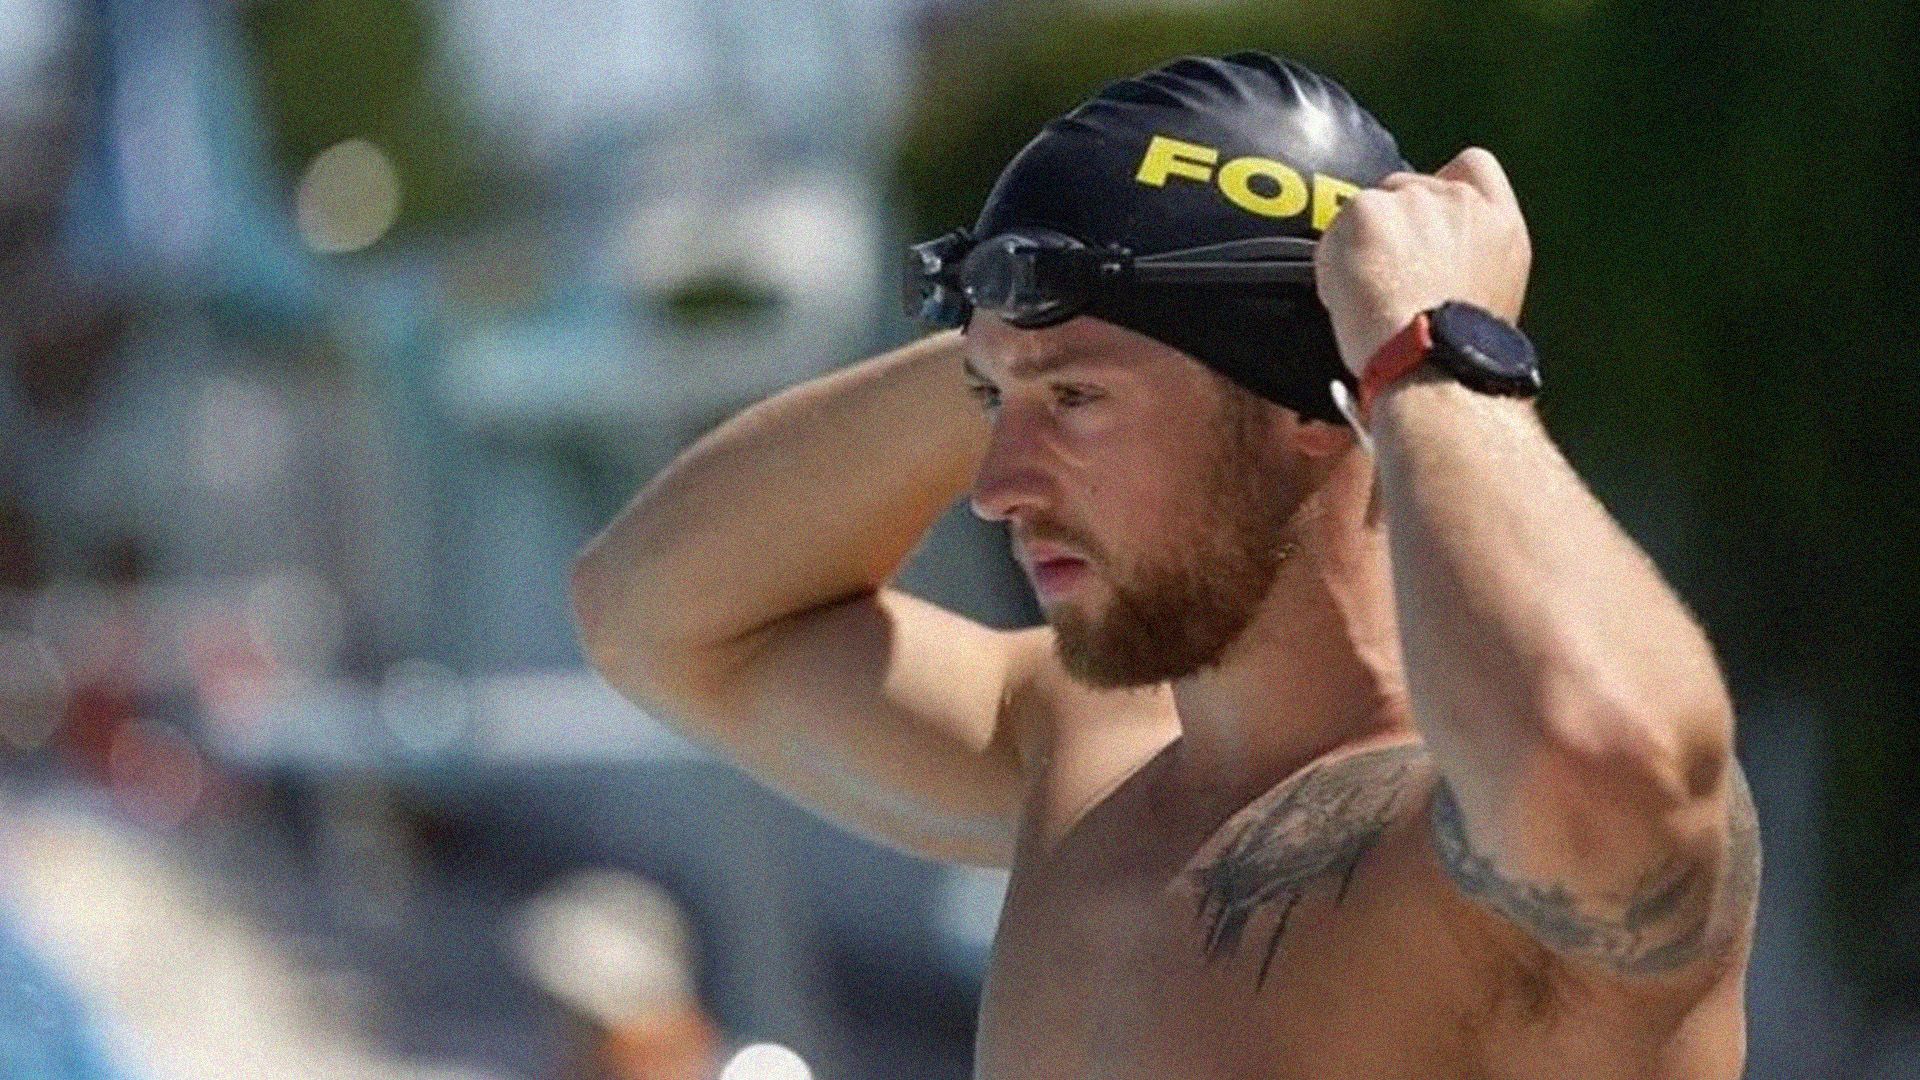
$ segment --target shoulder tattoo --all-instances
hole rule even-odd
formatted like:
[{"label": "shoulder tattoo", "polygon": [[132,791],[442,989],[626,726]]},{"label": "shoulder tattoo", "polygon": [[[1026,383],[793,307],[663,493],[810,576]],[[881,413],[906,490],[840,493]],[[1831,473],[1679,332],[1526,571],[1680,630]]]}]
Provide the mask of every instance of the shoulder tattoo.
[{"label": "shoulder tattoo", "polygon": [[[1729,800],[1730,823],[1724,872],[1718,884],[1698,860],[1673,859],[1648,871],[1627,901],[1597,912],[1561,884],[1524,881],[1504,875],[1490,859],[1472,850],[1454,793],[1443,777],[1435,792],[1431,826],[1440,860],[1461,890],[1506,917],[1554,951],[1595,962],[1624,975],[1656,975],[1673,971],[1731,942],[1749,919],[1760,887],[1761,853],[1758,821],[1744,773],[1734,761]],[[1720,890],[1710,902],[1700,902],[1702,891]]]},{"label": "shoulder tattoo", "polygon": [[1267,935],[1255,989],[1263,988],[1293,910],[1316,882],[1337,880],[1332,900],[1340,904],[1359,863],[1403,809],[1427,771],[1428,751],[1419,743],[1363,752],[1299,774],[1242,813],[1247,818],[1213,861],[1191,873],[1199,894],[1199,917],[1204,925],[1203,954],[1210,961],[1237,953],[1250,922],[1270,912],[1275,920]]}]

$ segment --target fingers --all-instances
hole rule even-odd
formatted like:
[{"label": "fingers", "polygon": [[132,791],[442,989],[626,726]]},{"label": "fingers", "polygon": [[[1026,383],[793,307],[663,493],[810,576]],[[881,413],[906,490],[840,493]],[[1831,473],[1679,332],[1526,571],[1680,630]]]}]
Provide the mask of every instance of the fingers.
[{"label": "fingers", "polygon": [[1478,184],[1463,179],[1457,175],[1448,176],[1444,169],[1432,175],[1404,172],[1390,174],[1376,183],[1375,189],[1392,193],[1402,193],[1424,191],[1443,196],[1456,196],[1470,192],[1485,199],[1487,195]]},{"label": "fingers", "polygon": [[1469,146],[1433,174],[1437,179],[1466,183],[1496,203],[1506,205],[1516,204],[1517,200],[1504,169],[1491,153],[1479,147]]}]

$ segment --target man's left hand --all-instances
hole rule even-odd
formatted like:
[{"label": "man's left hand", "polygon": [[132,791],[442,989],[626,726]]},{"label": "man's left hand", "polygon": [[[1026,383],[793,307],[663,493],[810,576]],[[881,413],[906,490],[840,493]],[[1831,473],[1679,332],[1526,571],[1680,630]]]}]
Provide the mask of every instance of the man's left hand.
[{"label": "man's left hand", "polygon": [[1527,228],[1503,168],[1489,151],[1470,146],[1431,176],[1397,172],[1350,199],[1325,233],[1315,255],[1318,294],[1329,311],[1344,364],[1358,377],[1377,349],[1421,312],[1453,299],[1477,305],[1511,322],[1518,322],[1532,258]]}]

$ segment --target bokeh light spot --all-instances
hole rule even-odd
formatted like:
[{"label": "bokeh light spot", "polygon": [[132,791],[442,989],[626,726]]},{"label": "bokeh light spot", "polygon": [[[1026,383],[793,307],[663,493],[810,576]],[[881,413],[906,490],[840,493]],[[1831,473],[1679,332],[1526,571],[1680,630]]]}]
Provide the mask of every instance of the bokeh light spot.
[{"label": "bokeh light spot", "polygon": [[773,1043],[756,1043],[742,1048],[728,1062],[720,1074],[720,1080],[812,1080],[813,1072],[799,1054],[787,1047]]},{"label": "bokeh light spot", "polygon": [[296,194],[296,216],[300,232],[307,245],[318,252],[337,254],[363,250],[378,241],[398,219],[402,191],[393,162],[383,150],[368,140],[356,138],[340,142],[317,155],[303,172]]}]

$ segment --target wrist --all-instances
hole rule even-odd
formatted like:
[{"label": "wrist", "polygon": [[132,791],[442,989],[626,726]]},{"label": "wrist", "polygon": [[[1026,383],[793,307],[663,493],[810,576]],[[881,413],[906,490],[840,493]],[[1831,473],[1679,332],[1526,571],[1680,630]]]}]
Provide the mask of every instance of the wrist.
[{"label": "wrist", "polygon": [[1377,455],[1392,456],[1409,452],[1409,448],[1432,447],[1438,441],[1450,444],[1464,442],[1485,449],[1496,445],[1494,433],[1538,429],[1539,415],[1534,401],[1489,395],[1474,391],[1436,367],[1428,366],[1390,385],[1378,396],[1367,429]]},{"label": "wrist", "polygon": [[1370,422],[1378,400],[1384,392],[1423,371],[1433,373],[1426,363],[1434,345],[1428,313],[1416,312],[1377,345],[1357,375],[1357,403],[1361,422]]},{"label": "wrist", "polygon": [[1404,330],[1423,310],[1417,306],[1377,311],[1351,321],[1345,326],[1336,326],[1336,338],[1343,363],[1356,380],[1362,378],[1371,361],[1394,336]]},{"label": "wrist", "polygon": [[1492,313],[1468,303],[1451,301],[1415,315],[1379,346],[1359,375],[1356,407],[1360,420],[1365,421],[1382,392],[1419,371],[1436,372],[1481,395],[1530,399],[1541,389],[1538,359],[1531,342],[1517,328]]},{"label": "wrist", "polygon": [[1448,415],[1456,415],[1459,409],[1473,408],[1483,396],[1473,392],[1445,373],[1430,365],[1424,365],[1407,375],[1383,387],[1373,400],[1367,419],[1370,431],[1379,436],[1385,436],[1411,413],[1439,411]]}]

